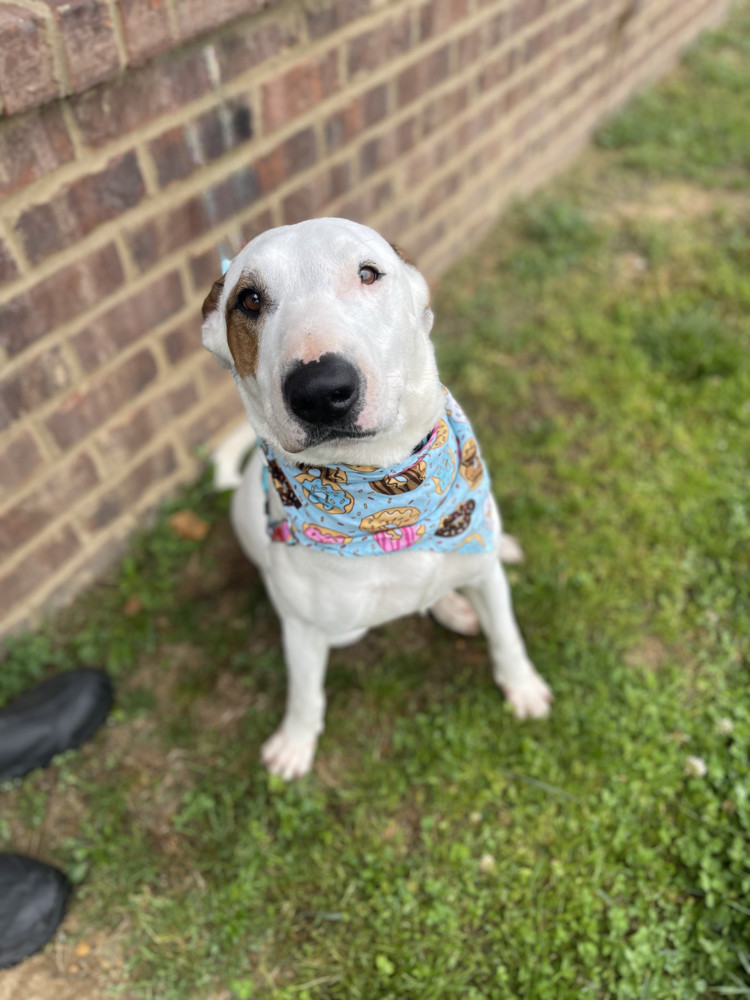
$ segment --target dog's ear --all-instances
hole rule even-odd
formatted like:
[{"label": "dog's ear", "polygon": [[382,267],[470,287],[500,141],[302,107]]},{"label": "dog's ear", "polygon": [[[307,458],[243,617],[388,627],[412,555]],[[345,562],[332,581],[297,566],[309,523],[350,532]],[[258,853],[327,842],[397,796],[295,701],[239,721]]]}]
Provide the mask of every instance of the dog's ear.
[{"label": "dog's ear", "polygon": [[202,305],[203,322],[202,327],[202,344],[213,356],[222,367],[232,368],[233,362],[227,341],[225,317],[219,307],[225,280],[224,275],[214,282]]},{"label": "dog's ear", "polygon": [[434,320],[434,316],[430,306],[430,290],[425,279],[410,256],[398,245],[391,243],[391,247],[397,256],[406,266],[406,271],[415,307],[418,313],[422,315],[423,325],[426,334],[430,333]]},{"label": "dog's ear", "polygon": [[416,268],[416,264],[409,254],[404,251],[400,246],[391,242],[390,246],[399,258],[406,264]]},{"label": "dog's ear", "polygon": [[204,321],[210,313],[218,308],[219,303],[225,282],[225,276],[223,275],[215,281],[212,286],[202,305],[202,314]]}]

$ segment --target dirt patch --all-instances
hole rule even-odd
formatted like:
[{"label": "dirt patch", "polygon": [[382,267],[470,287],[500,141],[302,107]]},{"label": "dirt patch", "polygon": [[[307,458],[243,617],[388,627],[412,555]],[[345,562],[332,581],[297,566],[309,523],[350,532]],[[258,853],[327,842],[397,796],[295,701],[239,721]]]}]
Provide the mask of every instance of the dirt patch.
[{"label": "dirt patch", "polygon": [[658,670],[662,665],[667,655],[667,648],[661,640],[653,636],[645,636],[626,653],[624,659],[627,665],[633,667],[643,667],[652,671]]},{"label": "dirt patch", "polygon": [[230,672],[222,672],[217,679],[212,692],[205,697],[197,700],[193,708],[192,717],[196,725],[208,728],[215,728],[225,730],[235,728],[237,723],[243,716],[253,701],[253,697],[245,681],[244,677]]},{"label": "dirt patch", "polygon": [[672,181],[650,184],[642,189],[637,198],[613,199],[602,212],[602,218],[609,222],[644,219],[659,222],[682,221],[709,216],[721,208],[730,208],[734,214],[748,210],[750,201],[745,193],[725,190],[710,190],[684,182]]},{"label": "dirt patch", "polygon": [[127,927],[123,925],[111,933],[88,933],[82,938],[76,917],[72,915],[66,919],[57,935],[40,954],[33,956],[14,968],[0,972],[0,1000],[104,1000],[110,987],[122,980],[124,957],[122,943]]}]

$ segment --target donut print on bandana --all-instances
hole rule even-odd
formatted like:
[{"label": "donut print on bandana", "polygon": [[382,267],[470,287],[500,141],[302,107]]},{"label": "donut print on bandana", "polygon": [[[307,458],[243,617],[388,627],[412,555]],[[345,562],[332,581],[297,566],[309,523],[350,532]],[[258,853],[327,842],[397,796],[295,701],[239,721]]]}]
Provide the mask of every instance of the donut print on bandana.
[{"label": "donut print on bandana", "polygon": [[400,495],[419,488],[424,481],[426,474],[426,463],[422,461],[395,475],[388,475],[381,480],[374,481],[371,485],[375,491],[384,495]]},{"label": "donut print on bandana", "polygon": [[268,464],[268,468],[275,488],[283,506],[288,506],[300,508],[302,504],[294,492],[284,473],[277,462],[272,460]]},{"label": "donut print on bandana", "polygon": [[472,436],[463,446],[461,451],[460,466],[460,471],[461,475],[467,483],[473,492],[481,482],[484,474],[483,467],[475,440]]},{"label": "donut print on bandana", "polygon": [[332,469],[306,466],[301,474],[296,475],[294,479],[301,484],[304,497],[312,505],[322,511],[334,514],[347,514],[352,509],[354,502],[353,497],[342,488],[341,483],[347,483],[347,475],[343,470],[336,468]]},{"label": "donut print on bandana", "polygon": [[452,513],[441,519],[439,527],[435,533],[439,536],[449,538],[461,534],[467,530],[471,523],[471,517],[476,505],[472,499],[457,507]]},{"label": "donut print on bandana", "polygon": [[284,544],[298,544],[343,556],[382,555],[408,550],[477,553],[493,551],[494,545],[490,483],[468,420],[449,392],[445,390],[445,413],[404,465],[387,468],[344,466],[334,468],[287,464],[275,454],[267,443],[261,442],[271,474],[270,478],[283,504],[285,521],[267,525],[272,541]]}]

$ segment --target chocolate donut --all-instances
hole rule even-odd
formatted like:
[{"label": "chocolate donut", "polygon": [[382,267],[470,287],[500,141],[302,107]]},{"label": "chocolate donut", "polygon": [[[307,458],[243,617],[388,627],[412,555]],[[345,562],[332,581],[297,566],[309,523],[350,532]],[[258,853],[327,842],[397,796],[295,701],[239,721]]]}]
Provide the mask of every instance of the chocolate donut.
[{"label": "chocolate donut", "polygon": [[295,494],[288,480],[279,465],[275,460],[268,461],[268,468],[271,475],[273,484],[281,501],[282,505],[299,509],[302,505],[300,500]]},{"label": "chocolate donut", "polygon": [[423,484],[426,474],[426,464],[423,460],[393,476],[386,476],[369,484],[374,491],[384,495],[399,495],[416,489]]},{"label": "chocolate donut", "polygon": [[452,513],[442,518],[439,526],[435,533],[438,537],[454,537],[466,531],[470,524],[472,515],[476,505],[474,500],[469,500],[455,509]]}]

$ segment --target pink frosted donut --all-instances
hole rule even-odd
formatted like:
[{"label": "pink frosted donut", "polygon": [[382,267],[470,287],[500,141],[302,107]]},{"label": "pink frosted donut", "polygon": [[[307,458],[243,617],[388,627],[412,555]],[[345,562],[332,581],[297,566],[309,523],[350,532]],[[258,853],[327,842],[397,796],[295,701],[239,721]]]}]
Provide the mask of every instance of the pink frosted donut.
[{"label": "pink frosted donut", "polygon": [[343,546],[352,541],[351,536],[341,532],[337,532],[327,528],[309,523],[303,524],[303,534],[312,541],[319,543]]},{"label": "pink frosted donut", "polygon": [[420,539],[424,534],[425,530],[423,525],[411,525],[401,528],[394,528],[373,534],[373,537],[382,550],[387,553],[402,550],[408,548]]}]

